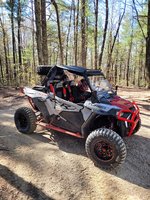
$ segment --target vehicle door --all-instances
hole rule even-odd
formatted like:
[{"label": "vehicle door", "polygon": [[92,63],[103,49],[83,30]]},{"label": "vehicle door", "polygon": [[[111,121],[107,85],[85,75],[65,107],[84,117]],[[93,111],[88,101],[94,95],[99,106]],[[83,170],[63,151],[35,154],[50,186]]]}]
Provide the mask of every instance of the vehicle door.
[{"label": "vehicle door", "polygon": [[57,113],[54,118],[52,124],[61,128],[63,128],[70,131],[75,132],[80,132],[81,126],[84,122],[83,115],[81,111],[83,109],[83,105],[79,105],[75,103],[62,99],[56,96],[55,99],[54,108],[56,113]]}]

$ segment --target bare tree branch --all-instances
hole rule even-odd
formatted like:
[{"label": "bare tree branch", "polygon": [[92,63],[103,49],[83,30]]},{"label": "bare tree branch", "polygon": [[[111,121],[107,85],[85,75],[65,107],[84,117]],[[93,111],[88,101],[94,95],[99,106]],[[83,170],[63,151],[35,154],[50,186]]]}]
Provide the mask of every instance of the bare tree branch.
[{"label": "bare tree branch", "polygon": [[141,23],[139,19],[139,16],[138,11],[136,7],[135,0],[133,0],[134,9],[136,13],[137,17],[137,20],[140,28],[143,36],[146,41],[146,37],[142,27]]}]

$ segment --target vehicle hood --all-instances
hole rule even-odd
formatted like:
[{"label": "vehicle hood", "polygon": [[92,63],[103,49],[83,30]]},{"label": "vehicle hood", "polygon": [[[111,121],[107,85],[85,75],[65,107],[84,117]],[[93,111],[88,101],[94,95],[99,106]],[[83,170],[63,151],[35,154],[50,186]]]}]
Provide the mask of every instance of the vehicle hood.
[{"label": "vehicle hood", "polygon": [[111,98],[108,100],[112,106],[113,105],[120,107],[122,109],[128,109],[134,106],[133,105],[130,101],[129,101],[122,98],[116,95],[114,96],[112,97],[114,98]]}]

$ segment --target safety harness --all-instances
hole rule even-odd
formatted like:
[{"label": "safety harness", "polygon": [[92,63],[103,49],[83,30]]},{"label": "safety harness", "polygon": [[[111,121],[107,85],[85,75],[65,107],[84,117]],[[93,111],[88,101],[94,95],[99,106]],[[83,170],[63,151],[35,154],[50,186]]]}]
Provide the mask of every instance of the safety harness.
[{"label": "safety harness", "polygon": [[[68,100],[72,102],[74,102],[74,98],[72,94],[72,91],[70,86],[70,82],[68,82],[68,84],[64,86],[63,85],[62,83],[62,91],[64,99]],[[50,83],[49,88],[51,93],[52,92],[54,95],[58,95],[56,94],[57,92],[56,90],[57,84],[56,82],[54,86],[53,83]],[[67,92],[68,90],[69,95],[68,99],[67,97]]]}]

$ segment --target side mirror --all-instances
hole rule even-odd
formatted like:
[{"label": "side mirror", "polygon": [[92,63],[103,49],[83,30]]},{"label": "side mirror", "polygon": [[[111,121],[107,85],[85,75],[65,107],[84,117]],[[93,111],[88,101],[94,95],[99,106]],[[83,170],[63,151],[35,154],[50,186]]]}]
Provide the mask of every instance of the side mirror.
[{"label": "side mirror", "polygon": [[98,101],[97,96],[97,92],[96,91],[92,91],[91,96],[91,102],[93,103],[97,103]]},{"label": "side mirror", "polygon": [[115,93],[117,96],[118,85],[116,85],[115,88]]}]

